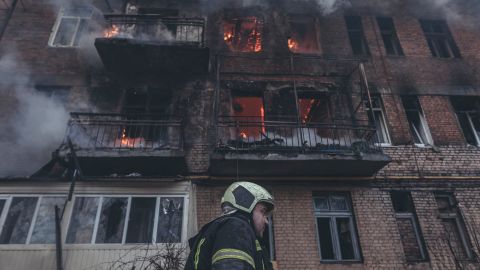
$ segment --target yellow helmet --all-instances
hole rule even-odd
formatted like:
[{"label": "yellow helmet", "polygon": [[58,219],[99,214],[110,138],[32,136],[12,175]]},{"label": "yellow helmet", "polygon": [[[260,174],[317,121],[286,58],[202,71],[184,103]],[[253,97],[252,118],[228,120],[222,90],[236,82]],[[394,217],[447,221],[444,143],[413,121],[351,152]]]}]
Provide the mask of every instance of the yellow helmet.
[{"label": "yellow helmet", "polygon": [[256,184],[249,182],[235,182],[229,186],[222,197],[221,204],[227,203],[231,204],[234,208],[251,214],[253,210],[257,204],[257,203],[262,202],[266,204],[269,211],[273,210],[274,206],[274,199],[272,195],[264,188]]}]

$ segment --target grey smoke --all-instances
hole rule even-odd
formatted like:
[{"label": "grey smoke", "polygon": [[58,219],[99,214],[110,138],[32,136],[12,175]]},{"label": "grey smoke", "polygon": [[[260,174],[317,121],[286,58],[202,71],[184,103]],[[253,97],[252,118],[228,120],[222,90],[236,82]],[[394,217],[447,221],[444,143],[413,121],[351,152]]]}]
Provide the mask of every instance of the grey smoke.
[{"label": "grey smoke", "polygon": [[10,99],[11,106],[6,111],[4,107],[0,112],[5,119],[0,124],[1,128],[0,135],[0,155],[3,159],[0,163],[0,177],[14,177],[30,175],[47,163],[50,159],[52,151],[59,147],[65,134],[69,114],[63,106],[51,98],[35,90],[30,79],[27,68],[18,61],[14,53],[8,53],[0,58],[0,96]]}]

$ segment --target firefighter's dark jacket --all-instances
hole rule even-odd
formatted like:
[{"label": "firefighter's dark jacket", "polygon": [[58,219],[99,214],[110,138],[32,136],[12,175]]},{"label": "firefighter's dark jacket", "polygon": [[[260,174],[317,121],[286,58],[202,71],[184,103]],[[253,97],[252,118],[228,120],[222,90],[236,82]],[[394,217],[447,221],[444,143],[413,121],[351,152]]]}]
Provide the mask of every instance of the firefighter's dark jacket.
[{"label": "firefighter's dark jacket", "polygon": [[190,248],[190,253],[184,270],[272,270],[271,263],[267,260],[264,252],[255,234],[249,215],[238,211],[235,213],[222,216],[212,221],[204,226],[197,235],[189,240]]}]

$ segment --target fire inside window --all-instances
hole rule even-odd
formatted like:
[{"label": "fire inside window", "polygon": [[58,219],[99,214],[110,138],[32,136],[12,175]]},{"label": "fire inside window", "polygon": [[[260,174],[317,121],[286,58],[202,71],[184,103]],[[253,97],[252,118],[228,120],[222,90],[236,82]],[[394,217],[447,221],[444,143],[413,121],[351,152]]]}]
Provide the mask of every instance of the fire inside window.
[{"label": "fire inside window", "polygon": [[445,21],[441,20],[420,20],[421,26],[425,35],[428,45],[431,51],[433,57],[444,58],[460,58],[460,53],[451,35],[447,25]]},{"label": "fire inside window", "polygon": [[261,139],[265,133],[265,115],[264,111],[263,98],[258,96],[238,96],[233,98],[233,110],[235,118],[244,124],[239,128],[238,134],[240,138],[245,139],[250,138]]},{"label": "fire inside window", "polygon": [[226,44],[231,51],[240,52],[260,52],[262,49],[262,42],[263,22],[264,21],[256,17],[252,16],[250,17],[246,17],[227,20],[223,21],[224,40]]},{"label": "fire inside window", "polygon": [[319,52],[318,40],[317,35],[317,30],[315,26],[315,21],[312,19],[305,19],[295,18],[290,21],[291,32],[291,36],[288,40],[288,46],[291,51],[297,53],[315,53]]}]

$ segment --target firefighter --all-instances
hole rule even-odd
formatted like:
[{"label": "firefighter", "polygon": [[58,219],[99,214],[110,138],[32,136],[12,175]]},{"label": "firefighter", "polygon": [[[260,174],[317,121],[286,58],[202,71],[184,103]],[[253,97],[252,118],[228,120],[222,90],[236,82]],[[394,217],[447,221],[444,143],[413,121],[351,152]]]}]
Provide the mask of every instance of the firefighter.
[{"label": "firefighter", "polygon": [[203,227],[198,234],[189,240],[190,248],[190,253],[184,270],[271,270],[272,266],[260,244],[258,239],[263,237],[264,232],[268,223],[268,218],[274,208],[274,201],[272,195],[262,187],[256,184],[249,182],[235,182],[227,188],[222,198],[221,203],[223,214],[219,217],[210,222]]}]

